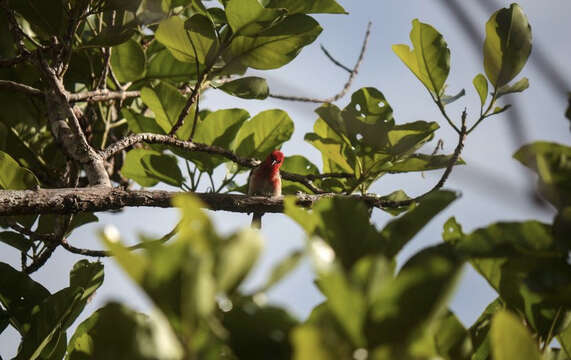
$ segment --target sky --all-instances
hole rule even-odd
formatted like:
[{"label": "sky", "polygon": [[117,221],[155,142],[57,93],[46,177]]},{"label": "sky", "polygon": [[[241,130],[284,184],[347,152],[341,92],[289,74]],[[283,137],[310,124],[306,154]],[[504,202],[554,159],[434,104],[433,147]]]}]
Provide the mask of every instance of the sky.
[{"label": "sky", "polygon": [[[294,61],[279,70],[248,72],[267,79],[272,93],[328,97],[338,92],[346,81],[348,74],[330,62],[318,47],[322,43],[340,63],[353,67],[360,50],[367,22],[373,23],[368,47],[363,63],[348,95],[335,103],[342,108],[348,103],[352,92],[366,86],[377,87],[393,107],[396,123],[420,120],[437,121],[441,126],[432,143],[422,150],[431,152],[438,138],[443,140],[445,153],[452,153],[457,139],[420,83],[391,50],[393,44],[410,44],[409,35],[412,20],[416,18],[435,27],[444,37],[451,51],[451,71],[447,82],[451,94],[465,88],[467,95],[447,108],[452,118],[458,119],[462,110],[467,107],[469,125],[479,113],[479,99],[472,85],[473,76],[483,71],[482,44],[485,23],[494,10],[509,6],[510,2],[497,0],[406,0],[339,0],[349,15],[315,15],[324,29],[316,42],[304,49]],[[525,0],[519,2],[529,18],[533,34],[533,48],[529,62],[518,77],[527,76],[531,86],[524,93],[504,98],[514,106],[508,112],[486,120],[467,138],[462,156],[467,164],[454,169],[445,187],[460,192],[462,196],[435,218],[404,248],[398,258],[400,264],[423,247],[441,242],[442,225],[453,215],[468,232],[498,221],[521,221],[532,219],[550,222],[554,214],[553,208],[538,205],[533,199],[534,175],[512,159],[512,154],[524,143],[541,140],[570,144],[569,122],[563,116],[567,103],[565,90],[571,90],[571,46],[568,16],[571,12],[571,2],[564,0],[537,1]],[[102,248],[97,233],[106,225],[116,225],[126,243],[136,242],[138,234],[161,236],[173,229],[179,216],[176,209],[130,208],[118,213],[99,213],[99,223],[83,226],[71,235],[70,243],[77,247]],[[302,154],[321,168],[321,153],[303,141],[304,134],[311,131],[317,116],[314,112],[318,105],[269,99],[265,101],[237,99],[218,91],[208,91],[201,106],[213,110],[238,107],[247,109],[252,116],[263,110],[277,108],[286,110],[295,123],[295,133],[282,148],[286,155]],[[266,241],[264,254],[246,282],[245,289],[252,289],[263,281],[272,265],[291,252],[305,246],[304,234],[296,224],[284,215],[270,214],[263,217],[263,231]],[[269,302],[282,305],[302,320],[323,298],[313,284],[311,265],[305,262],[267,295]],[[140,311],[150,311],[151,303],[111,259],[105,259],[105,282],[70,330],[110,300],[119,300]],[[471,325],[495,295],[492,289],[467,265],[449,306],[466,327]],[[383,177],[370,188],[371,192],[385,195],[402,188],[410,195],[418,195],[431,188],[439,179],[441,170],[419,174],[391,175]],[[53,292],[69,285],[69,269],[81,258],[58,248],[46,265],[31,276]],[[210,212],[218,230],[225,234],[250,225],[248,215],[223,212]],[[0,357],[9,358],[15,354],[19,338],[14,329],[7,329],[0,337]],[[19,268],[19,253],[1,244],[0,260]],[[371,219],[379,229],[392,217],[376,209]],[[476,43],[466,30],[472,22],[475,35],[480,40]],[[464,9],[464,17],[453,11],[457,7]]]}]

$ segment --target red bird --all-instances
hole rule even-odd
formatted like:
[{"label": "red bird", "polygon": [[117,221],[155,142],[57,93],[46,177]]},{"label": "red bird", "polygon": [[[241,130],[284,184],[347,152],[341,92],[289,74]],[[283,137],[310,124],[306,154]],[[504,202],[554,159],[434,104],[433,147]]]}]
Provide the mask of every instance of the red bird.
[{"label": "red bird", "polygon": [[[273,150],[263,162],[251,171],[248,181],[248,195],[253,195],[273,197],[281,196],[281,177],[279,171],[284,159],[284,154],[278,150]],[[256,213],[255,211],[252,221],[252,227],[257,228],[261,228],[261,218],[264,213]]]}]

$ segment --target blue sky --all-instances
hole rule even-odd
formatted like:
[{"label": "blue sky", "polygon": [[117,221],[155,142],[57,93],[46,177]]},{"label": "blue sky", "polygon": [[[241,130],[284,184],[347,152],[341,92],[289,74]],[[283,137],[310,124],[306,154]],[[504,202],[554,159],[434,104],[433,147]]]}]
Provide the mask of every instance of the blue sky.
[{"label": "blue sky", "polygon": [[[442,126],[434,139],[443,139],[446,154],[452,152],[457,138],[443,120],[424,88],[390,49],[393,44],[410,42],[408,36],[414,17],[432,25],[442,33],[451,50],[451,71],[448,82],[451,94],[466,88],[467,95],[447,108],[452,117],[458,119],[463,108],[467,106],[469,122],[479,110],[479,100],[472,86],[472,78],[483,69],[480,43],[475,45],[460,25],[461,19],[451,13],[452,3],[461,4],[483,40],[485,23],[491,14],[486,5],[498,9],[509,5],[508,1],[488,0],[469,1],[385,0],[339,0],[350,15],[316,15],[324,30],[316,42],[301,52],[300,56],[282,69],[251,73],[267,78],[272,92],[319,97],[327,97],[339,92],[348,75],[324,57],[318,45],[323,44],[335,58],[352,68],[359,52],[367,22],[373,21],[371,37],[363,64],[349,94],[361,87],[372,86],[382,91],[393,108],[397,123],[419,120],[436,121]],[[455,168],[445,188],[461,191],[462,196],[418,234],[399,256],[400,263],[421,248],[441,241],[442,224],[454,215],[467,231],[498,221],[515,221],[534,219],[550,222],[554,212],[548,208],[537,207],[531,199],[533,175],[510,157],[523,141],[547,140],[570,144],[569,122],[565,120],[566,98],[558,83],[570,89],[571,29],[567,19],[571,9],[571,2],[564,0],[537,1],[526,0],[518,2],[527,14],[532,27],[534,44],[530,60],[520,75],[530,78],[530,88],[523,93],[505,100],[514,105],[516,116],[511,118],[505,113],[487,120],[468,137],[463,155],[467,165]],[[107,224],[117,225],[126,241],[135,242],[139,233],[161,236],[171,230],[177,220],[176,209],[132,209],[116,214],[101,214],[99,223],[85,226],[72,234],[70,242],[78,247],[101,248],[96,232]],[[216,109],[239,107],[247,109],[252,116],[265,109],[279,108],[287,111],[295,123],[295,133],[283,149],[286,155],[302,154],[321,167],[320,153],[302,140],[304,134],[310,131],[317,117],[313,111],[318,105],[275,100],[253,101],[237,99],[216,91],[209,91],[204,98],[203,108]],[[291,220],[281,215],[265,215],[263,230],[267,243],[264,255],[246,285],[252,287],[264,280],[271,265],[293,250],[305,246],[303,233]],[[302,318],[323,298],[312,284],[312,274],[309,264],[305,263],[268,294],[269,301],[283,305]],[[105,282],[74,326],[109,300],[121,300],[142,311],[149,311],[150,303],[111,260],[105,260]],[[487,284],[467,266],[450,307],[468,327],[495,296]],[[442,172],[437,171],[418,174],[385,176],[369,190],[384,195],[401,188],[411,195],[420,194],[433,186]],[[32,276],[53,292],[68,285],[68,272],[79,257],[58,249],[45,267]],[[211,215],[221,232],[229,232],[250,224],[247,215],[219,212]],[[15,354],[18,338],[15,330],[6,330],[0,337],[0,356],[8,358]],[[19,267],[19,254],[3,245],[0,260]],[[381,228],[390,217],[376,209],[371,220]],[[558,75],[557,81],[547,78],[541,66],[546,60]],[[336,103],[341,108],[349,102],[347,96]],[[435,141],[424,150],[432,151]]]}]

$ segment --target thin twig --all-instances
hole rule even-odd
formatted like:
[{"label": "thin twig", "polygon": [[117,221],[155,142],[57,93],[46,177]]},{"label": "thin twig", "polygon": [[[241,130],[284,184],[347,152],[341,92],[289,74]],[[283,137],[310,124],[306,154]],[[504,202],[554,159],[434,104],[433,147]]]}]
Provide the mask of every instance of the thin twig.
[{"label": "thin twig", "polygon": [[0,80],[0,88],[3,88],[11,90],[15,90],[21,92],[23,92],[29,95],[36,96],[42,96],[42,91],[36,88],[27,85],[12,81],[8,80]]},{"label": "thin twig", "polygon": [[356,75],[358,74],[359,68],[364,58],[365,53],[370,35],[370,30],[373,23],[369,22],[366,31],[361,51],[355,65],[352,70],[349,69],[342,65],[332,58],[326,50],[322,47],[328,58],[336,64],[349,72],[349,78],[339,93],[329,98],[323,99],[304,97],[286,95],[274,94],[270,93],[268,97],[284,100],[303,102],[320,103],[331,103],[336,101],[343,97],[349,90]]},{"label": "thin twig", "polygon": [[353,70],[342,64],[338,61],[332,57],[332,56],[323,45],[324,44],[320,44],[320,47],[321,49],[328,58],[336,65],[340,67],[351,74],[352,72],[353,74]]}]

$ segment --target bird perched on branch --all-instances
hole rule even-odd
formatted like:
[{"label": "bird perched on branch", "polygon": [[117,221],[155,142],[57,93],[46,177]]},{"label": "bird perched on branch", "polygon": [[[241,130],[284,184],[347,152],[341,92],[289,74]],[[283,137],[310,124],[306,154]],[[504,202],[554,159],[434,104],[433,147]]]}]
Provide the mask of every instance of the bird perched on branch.
[{"label": "bird perched on branch", "polygon": [[[281,196],[281,178],[279,170],[284,160],[284,154],[278,150],[273,150],[263,162],[251,171],[248,180],[248,195],[258,195],[272,197]],[[252,228],[261,228],[261,218],[264,213],[254,212],[252,222]]]}]

